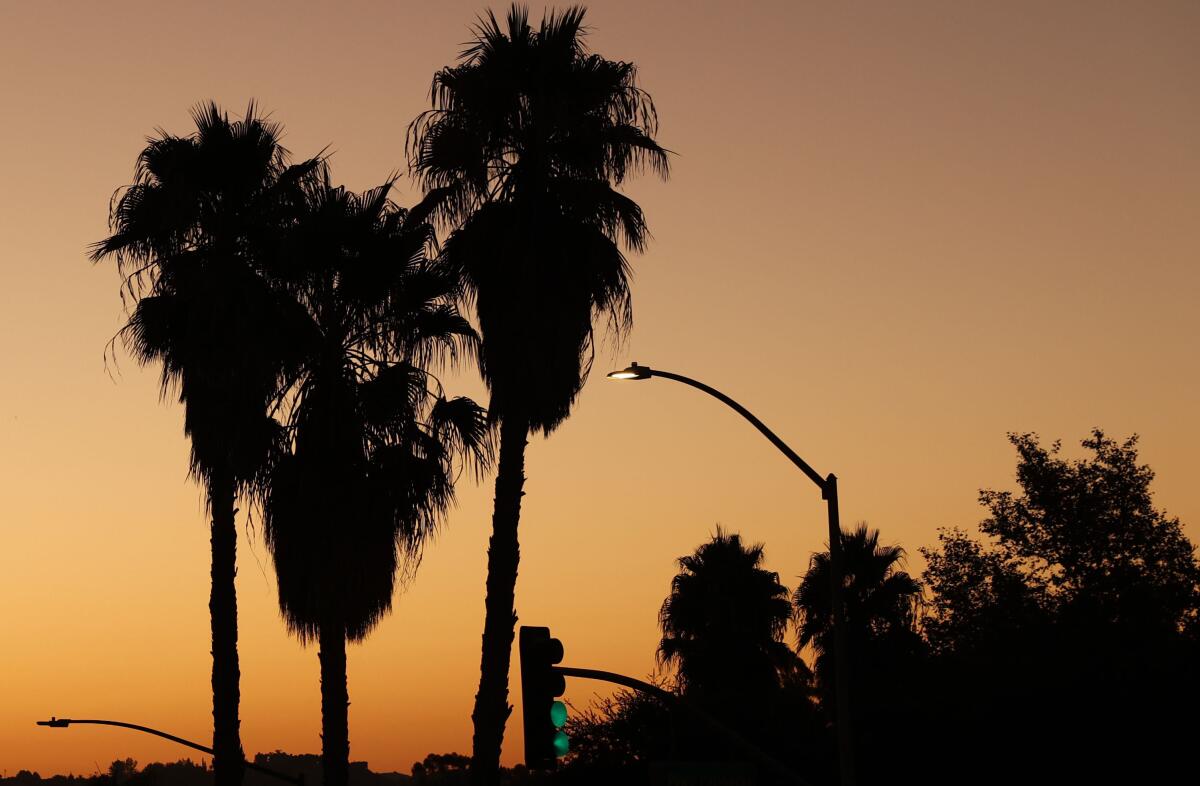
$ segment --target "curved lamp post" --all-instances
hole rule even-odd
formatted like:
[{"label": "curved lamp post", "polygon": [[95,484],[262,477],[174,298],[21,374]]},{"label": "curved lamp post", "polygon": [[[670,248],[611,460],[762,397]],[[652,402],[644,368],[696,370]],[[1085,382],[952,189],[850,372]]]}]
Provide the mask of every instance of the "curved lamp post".
[{"label": "curved lamp post", "polygon": [[607,378],[621,380],[643,380],[658,377],[674,380],[698,389],[721,401],[746,419],[776,447],[820,489],[827,504],[829,533],[834,637],[835,683],[839,769],[843,786],[854,786],[852,728],[849,704],[848,648],[846,639],[843,598],[844,594],[837,479],[833,473],[823,477],[756,417],[741,405],[716,389],[685,376],[640,365],[634,362],[628,368],[608,373]]},{"label": "curved lamp post", "polygon": [[[57,728],[66,728],[73,724],[88,724],[105,725],[125,728],[157,736],[211,755],[215,754],[213,749],[159,730],[135,724],[118,721],[94,719],[72,719],[52,717],[46,721],[37,721],[36,725]],[[246,768],[257,771],[299,786],[304,786],[304,780],[303,775],[296,777],[289,776],[271,769],[243,759],[243,764]]]}]

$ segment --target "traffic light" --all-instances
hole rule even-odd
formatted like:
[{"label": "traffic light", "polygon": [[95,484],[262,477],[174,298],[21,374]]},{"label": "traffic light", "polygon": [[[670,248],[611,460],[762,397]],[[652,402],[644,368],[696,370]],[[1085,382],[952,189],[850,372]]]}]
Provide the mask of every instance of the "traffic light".
[{"label": "traffic light", "polygon": [[562,643],[557,639],[551,638],[549,628],[521,626],[519,630],[519,642],[526,766],[530,768],[552,768],[559,757],[565,756],[568,750],[568,736],[561,729],[567,718],[566,704],[555,699],[565,692],[565,678],[552,667],[561,662],[564,655]]}]

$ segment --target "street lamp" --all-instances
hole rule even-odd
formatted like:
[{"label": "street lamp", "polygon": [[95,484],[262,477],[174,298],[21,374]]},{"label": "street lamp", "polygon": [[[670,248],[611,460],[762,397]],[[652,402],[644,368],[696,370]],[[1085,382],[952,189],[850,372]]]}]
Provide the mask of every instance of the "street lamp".
[{"label": "street lamp", "polygon": [[830,549],[831,599],[833,610],[836,708],[840,774],[843,786],[854,786],[852,730],[849,702],[848,647],[845,632],[844,606],[843,602],[844,584],[837,485],[837,477],[831,473],[824,478],[755,416],[741,405],[716,389],[685,376],[640,365],[635,361],[627,368],[609,373],[607,378],[619,380],[643,380],[658,377],[674,380],[698,389],[719,400],[740,414],[771,442],[819,488],[827,505]]}]

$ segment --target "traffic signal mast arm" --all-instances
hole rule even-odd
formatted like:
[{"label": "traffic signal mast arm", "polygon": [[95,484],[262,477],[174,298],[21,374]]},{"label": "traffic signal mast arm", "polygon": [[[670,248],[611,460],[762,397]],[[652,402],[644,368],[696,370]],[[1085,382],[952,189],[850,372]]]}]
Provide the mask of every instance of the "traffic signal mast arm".
[{"label": "traffic signal mast arm", "polygon": [[576,677],[613,683],[652,695],[671,706],[680,708],[700,720],[712,730],[729,739],[738,749],[781,778],[798,786],[811,786],[790,768],[747,740],[740,734],[708,713],[682,698],[653,684],[624,675],[600,670],[563,666],[552,666],[553,671],[566,677]]}]

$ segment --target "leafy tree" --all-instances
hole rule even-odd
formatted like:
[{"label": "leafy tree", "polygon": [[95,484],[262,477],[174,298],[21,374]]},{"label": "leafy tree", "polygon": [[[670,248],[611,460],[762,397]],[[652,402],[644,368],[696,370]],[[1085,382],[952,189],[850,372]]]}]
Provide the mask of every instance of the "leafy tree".
[{"label": "leafy tree", "polygon": [[926,577],[933,592],[934,615],[928,626],[931,641],[943,648],[963,647],[977,640],[982,629],[995,629],[995,625],[980,623],[981,618],[1003,608],[1006,618],[1028,620],[1038,612],[1050,619],[1125,631],[1128,636],[1166,636],[1193,628],[1200,608],[1200,565],[1179,521],[1154,508],[1149,487],[1154,475],[1148,466],[1138,464],[1136,435],[1119,444],[1098,429],[1080,444],[1093,455],[1072,461],[1061,458],[1059,441],[1046,449],[1034,434],[1009,434],[1018,454],[1017,480],[1022,493],[982,489],[979,500],[990,514],[979,527],[993,542],[985,546],[957,530],[941,533],[939,550],[922,550],[928,562]]},{"label": "leafy tree", "polygon": [[420,762],[415,762],[411,769],[413,782],[417,784],[438,784],[442,786],[450,786],[469,783],[469,773],[470,757],[465,755],[456,753],[438,754],[430,753]]},{"label": "leafy tree", "polygon": [[279,144],[280,126],[263,120],[251,104],[242,120],[233,121],[213,103],[195,109],[196,132],[182,137],[159,132],[138,156],[134,182],[114,199],[110,219],[111,235],[93,246],[92,259],[114,258],[125,281],[122,291],[136,302],[120,337],[138,362],[161,364],[163,398],[175,392],[185,409],[184,429],[191,442],[191,473],[205,484],[212,518],[211,614],[214,766],[217,786],[237,786],[242,780],[242,752],[239,734],[239,671],[237,645],[235,497],[257,482],[281,436],[268,410],[290,368],[290,307],[262,275],[267,250],[275,247],[282,222],[300,179],[316,165],[313,161],[289,167],[287,151]]},{"label": "leafy tree", "polygon": [[480,370],[490,392],[489,416],[500,423],[500,448],[488,566],[480,683],[474,709],[473,768],[479,781],[495,784],[505,723],[508,716],[508,675],[515,619],[513,600],[519,559],[518,533],[526,441],[531,432],[551,433],[567,416],[589,372],[595,319],[605,316],[618,335],[631,321],[627,263],[620,247],[641,251],[649,234],[641,207],[614,188],[646,166],[665,178],[668,170],[667,152],[654,141],[657,119],[651,99],[637,84],[634,64],[608,60],[586,50],[583,8],[548,13],[537,28],[530,26],[526,9],[513,5],[503,26],[490,11],[457,64],[435,74],[431,91],[433,107],[416,118],[408,133],[412,164],[428,193],[418,209],[454,227],[441,256],[447,267],[463,279],[466,298],[474,304],[482,339]]},{"label": "leafy tree", "polygon": [[122,760],[115,760],[110,764],[107,775],[114,786],[127,782],[134,776],[138,774],[137,764],[136,760],[129,758]]},{"label": "leafy tree", "polygon": [[[650,780],[649,766],[652,761],[663,761],[675,752],[677,736],[672,713],[659,699],[637,691],[620,690],[610,696],[598,699],[580,712],[573,712],[564,729],[570,737],[570,751],[560,772],[560,780],[569,784],[644,783]],[[672,691],[674,686],[657,679],[655,684]]]},{"label": "leafy tree", "polygon": [[[946,743],[945,780],[953,780],[957,768],[990,756],[985,782],[1147,782],[1170,777],[1196,728],[1173,720],[1191,716],[1200,694],[1200,651],[1188,634],[1197,617],[1200,566],[1178,520],[1154,508],[1150,488],[1154,472],[1138,462],[1136,436],[1119,443],[1097,429],[1081,444],[1089,454],[1077,460],[1064,459],[1058,441],[1045,448],[1034,434],[1009,434],[1017,453],[1017,492],[982,490],[979,497],[989,514],[979,527],[989,539],[982,543],[957,530],[943,531],[938,549],[923,551],[929,564],[924,576],[932,593],[926,632],[936,656],[927,673],[925,726]],[[1019,750],[1019,755],[998,757],[995,750]]]},{"label": "leafy tree", "polygon": [[1034,625],[1044,624],[1048,619],[1045,600],[1034,587],[1027,583],[1019,562],[993,549],[988,549],[960,529],[950,528],[939,532],[939,550],[920,549],[927,563],[922,579],[932,591],[928,606],[930,612],[923,622],[923,630],[930,645],[938,652],[980,650],[1007,640]]},{"label": "leafy tree", "polygon": [[[659,699],[637,691],[620,690],[610,696],[599,699],[581,712],[571,714],[565,728],[572,742],[567,766],[592,770],[612,771],[637,762],[645,762],[663,758],[671,743],[669,711]],[[669,690],[675,688],[659,681],[659,686]]]},{"label": "leafy tree", "polygon": [[429,226],[407,221],[407,214],[386,199],[391,183],[359,195],[331,185],[325,168],[306,193],[307,203],[282,257],[289,263],[281,274],[309,319],[295,337],[305,356],[289,390],[291,445],[263,482],[264,532],[275,563],[281,611],[291,631],[304,642],[318,641],[321,671],[323,764],[325,786],[346,786],[349,775],[346,663],[346,641],[362,641],[390,609],[398,571],[414,570],[423,546],[453,501],[457,463],[464,458],[480,469],[491,460],[485,413],[468,398],[447,399],[426,366],[449,355],[454,358],[475,345],[475,333],[453,308],[454,281],[432,269],[423,252],[432,237]]},{"label": "leafy tree", "polygon": [[1195,618],[1200,597],[1200,573],[1191,544],[1183,534],[1179,520],[1154,509],[1149,487],[1154,475],[1148,466],[1137,464],[1136,435],[1119,444],[1097,428],[1081,445],[1094,454],[1090,458],[1070,461],[1059,458],[1060,442],[1045,450],[1033,434],[1009,435],[1020,457],[1016,476],[1023,493],[1019,497],[1008,491],[983,490],[979,499],[992,515],[979,525],[982,532],[996,539],[1002,554],[1021,565],[1028,584],[1041,590],[1060,611],[1089,615],[1106,623],[1167,630],[1182,628]]}]

